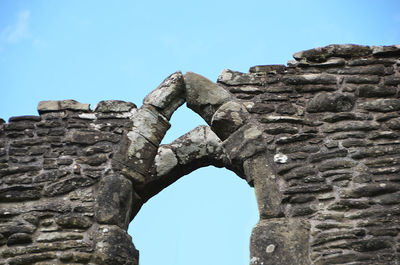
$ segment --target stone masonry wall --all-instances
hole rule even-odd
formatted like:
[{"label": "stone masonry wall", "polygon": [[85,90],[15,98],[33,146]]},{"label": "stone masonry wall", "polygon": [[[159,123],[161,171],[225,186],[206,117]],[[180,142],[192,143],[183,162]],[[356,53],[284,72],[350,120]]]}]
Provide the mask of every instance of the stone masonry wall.
[{"label": "stone masonry wall", "polygon": [[[10,118],[9,123],[2,125],[1,136],[1,147],[0,226],[1,264],[86,264],[91,261],[100,264],[108,264],[101,255],[93,256],[96,246],[103,245],[110,251],[118,252],[121,247],[132,256],[126,260],[136,260],[138,255],[131,243],[131,239],[125,232],[130,221],[129,210],[132,199],[132,188],[128,180],[112,170],[111,159],[120,146],[122,132],[132,125],[127,113],[136,107],[131,103],[119,103],[117,110],[110,107],[107,101],[99,103],[95,113],[91,112],[88,105],[70,101],[64,101],[57,105],[52,102],[42,102],[39,106],[40,116],[26,116]],[[119,262],[123,257],[115,256],[116,264],[124,264]],[[106,233],[113,233],[113,237],[105,240]]]},{"label": "stone masonry wall", "polygon": [[[282,264],[400,264],[400,93],[400,46],[330,45],[297,53],[287,65],[252,66],[247,74],[224,69],[216,84],[195,73],[174,73],[144,99],[142,108],[138,108],[132,103],[120,101],[101,101],[92,112],[89,106],[72,100],[39,102],[39,116],[11,117],[8,123],[0,123],[0,264],[138,264],[139,255],[126,231],[128,225],[146,201],[181,177],[200,167],[211,165],[230,169],[254,187],[261,217],[251,236],[250,265]],[[174,111],[185,102],[210,125],[199,126],[168,145],[159,145],[170,125],[169,119]]]}]

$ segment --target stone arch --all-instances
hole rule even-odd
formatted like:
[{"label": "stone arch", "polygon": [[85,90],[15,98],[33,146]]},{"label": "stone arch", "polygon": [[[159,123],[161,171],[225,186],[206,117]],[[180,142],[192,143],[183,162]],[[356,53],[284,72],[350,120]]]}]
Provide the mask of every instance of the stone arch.
[{"label": "stone arch", "polygon": [[[113,158],[112,162],[114,171],[119,172],[132,182],[132,200],[129,207],[121,207],[127,211],[124,227],[127,227],[128,220],[132,220],[145,202],[153,196],[183,176],[201,167],[209,166],[224,167],[232,171],[241,178],[245,178],[243,167],[243,158],[264,150],[257,147],[256,138],[260,138],[261,134],[255,125],[247,122],[249,116],[245,107],[233,100],[231,93],[219,85],[197,74],[189,72],[184,75],[180,72],[176,72],[168,77],[153,91],[144,99],[142,107],[134,111],[131,117],[132,125],[124,134],[120,148]],[[194,111],[202,117],[210,126],[199,126],[169,144],[159,145],[170,126],[169,120],[175,110],[185,102]],[[226,141],[228,137],[241,127],[245,128],[230,141]],[[251,145],[242,140],[238,142],[239,138],[252,140]],[[226,149],[230,149],[231,155],[227,155]],[[109,179],[104,185],[110,185]],[[105,249],[101,248],[99,252],[103,253]],[[247,179],[251,186],[252,181]]]},{"label": "stone arch", "polygon": [[[162,84],[147,96],[144,100],[143,105],[131,118],[133,124],[131,130],[127,132],[119,153],[113,159],[114,167],[133,182],[137,193],[143,203],[163,189],[184,175],[200,167],[211,165],[218,167],[224,167],[235,172],[239,177],[244,177],[242,166],[231,162],[225,151],[220,138],[224,140],[237,128],[245,123],[245,108],[233,102],[230,93],[218,85],[199,75],[190,72],[183,76],[179,71],[165,79]],[[160,145],[162,138],[170,127],[169,120],[174,111],[186,101],[188,106],[202,117],[211,127],[201,125],[167,145]],[[223,124],[224,130],[217,130],[218,137],[211,129],[222,127]],[[138,206],[134,206],[131,217],[135,215]],[[230,119],[233,115],[235,119]]]}]

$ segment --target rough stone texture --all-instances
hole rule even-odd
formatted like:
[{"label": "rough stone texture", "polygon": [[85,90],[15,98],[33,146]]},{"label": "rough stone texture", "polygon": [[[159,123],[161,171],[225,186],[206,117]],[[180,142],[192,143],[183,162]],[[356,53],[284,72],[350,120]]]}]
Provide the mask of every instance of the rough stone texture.
[{"label": "rough stone texture", "polygon": [[67,110],[88,111],[89,111],[90,107],[90,104],[83,104],[78,102],[74,100],[63,100],[61,101],[43,101],[39,102],[38,108],[38,112],[41,113],[56,111]]},{"label": "rough stone texture", "polygon": [[[129,223],[147,200],[186,174],[203,166],[213,165],[231,170],[254,187],[261,219],[252,232],[250,264],[264,265],[281,264],[356,264],[400,264],[400,176],[400,49],[398,45],[390,46],[331,45],[297,53],[287,65],[260,65],[251,67],[248,74],[225,69],[215,83],[195,73],[174,73],[144,99],[144,105],[139,109],[132,103],[120,101],[101,101],[92,112],[87,105],[72,100],[39,102],[39,116],[11,117],[7,123],[0,119],[0,264],[138,264],[139,255],[126,231]],[[159,145],[170,125],[168,121],[174,111],[185,102],[211,126],[199,126],[168,145]]]},{"label": "rough stone texture", "polygon": [[202,76],[191,72],[185,74],[184,80],[186,88],[186,101],[189,108],[200,114],[207,123],[210,124],[212,116],[220,106],[227,102],[231,99],[231,94],[224,89],[218,85],[209,80]]}]

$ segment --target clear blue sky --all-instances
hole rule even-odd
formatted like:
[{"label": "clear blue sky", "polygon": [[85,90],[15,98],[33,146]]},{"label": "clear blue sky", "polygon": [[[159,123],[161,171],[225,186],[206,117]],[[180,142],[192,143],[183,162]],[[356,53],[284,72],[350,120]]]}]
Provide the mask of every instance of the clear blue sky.
[{"label": "clear blue sky", "polygon": [[[37,103],[41,100],[73,99],[94,105],[103,99],[118,99],[133,102],[140,106],[143,98],[167,76],[177,70],[197,72],[215,81],[220,72],[225,68],[246,72],[250,66],[261,64],[285,64],[294,52],[335,43],[352,43],[374,45],[400,44],[400,0],[373,0],[257,1],[253,0],[243,1],[133,1],[34,1],[0,0],[0,117],[6,120],[11,116],[35,114]],[[161,264],[166,265],[243,265],[249,262],[248,246],[251,229],[257,221],[258,217],[253,190],[242,180],[224,169],[205,168],[185,177],[149,201],[128,229],[141,256],[141,265]],[[171,129],[164,142],[169,142],[203,122],[196,115],[182,107],[173,117]]]}]

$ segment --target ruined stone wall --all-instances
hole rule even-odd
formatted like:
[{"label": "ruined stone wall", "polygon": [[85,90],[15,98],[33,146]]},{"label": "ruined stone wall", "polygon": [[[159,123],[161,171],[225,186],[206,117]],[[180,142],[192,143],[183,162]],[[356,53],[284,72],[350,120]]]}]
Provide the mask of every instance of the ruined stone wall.
[{"label": "ruined stone wall", "polygon": [[[400,101],[399,97],[400,71],[399,50],[394,48],[351,46],[331,46],[293,54],[296,60],[288,63],[288,67],[280,66],[261,66],[251,67],[249,75],[225,70],[217,81],[234,94],[236,99],[245,106],[262,133],[265,150],[258,155],[245,160],[244,167],[247,176],[253,176],[261,218],[254,230],[251,241],[251,264],[399,264],[399,226],[400,154],[399,121]],[[231,137],[243,130],[239,129]]]},{"label": "ruined stone wall", "polygon": [[[400,264],[400,207],[400,46],[375,47],[351,45],[331,45],[326,47],[296,53],[288,65],[268,65],[251,67],[247,74],[224,69],[216,84],[195,73],[174,73],[144,99],[143,106],[138,109],[134,104],[120,101],[102,101],[91,111],[88,105],[69,100],[41,102],[38,108],[40,116],[13,117],[6,123],[0,124],[0,264],[138,264],[138,253],[126,232],[128,224],[147,200],[184,175],[202,166],[213,165],[231,170],[254,187],[261,217],[251,236],[250,263],[254,265],[283,264]],[[168,121],[174,111],[185,102],[194,111],[201,115],[210,126],[200,126],[168,145],[159,145],[170,125]]]},{"label": "ruined stone wall", "polygon": [[[130,205],[133,197],[130,182],[112,169],[111,159],[120,146],[122,132],[132,125],[128,114],[136,107],[131,103],[118,102],[112,106],[109,101],[99,103],[94,113],[89,110],[89,105],[70,101],[61,102],[43,102],[39,106],[40,116],[11,117],[8,124],[2,124],[0,145],[1,149],[0,224],[0,246],[1,255],[0,264],[71,264],[75,263],[86,264],[90,261],[99,264],[106,264],[107,258],[100,255],[92,255],[97,248],[105,248],[104,255],[120,253],[128,253],[132,255],[127,260],[137,259],[137,252],[131,244],[131,238],[125,233],[130,220]],[[116,255],[114,260],[118,263],[125,257]],[[113,234],[105,241],[107,233]],[[124,248],[125,252],[118,249]]]}]

